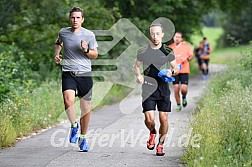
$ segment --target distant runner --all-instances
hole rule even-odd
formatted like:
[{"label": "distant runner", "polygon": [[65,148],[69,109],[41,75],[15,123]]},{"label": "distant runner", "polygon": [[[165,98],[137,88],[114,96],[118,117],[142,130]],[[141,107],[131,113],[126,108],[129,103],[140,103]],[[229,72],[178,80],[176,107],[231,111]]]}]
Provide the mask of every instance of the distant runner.
[{"label": "distant runner", "polygon": [[200,56],[202,61],[201,64],[202,64],[201,67],[203,75],[203,79],[205,80],[208,79],[209,68],[207,67],[209,66],[210,54],[212,52],[212,48],[211,48],[209,43],[207,43],[207,39],[208,38],[204,37],[200,44],[200,51],[199,51],[201,56]]},{"label": "distant runner", "polygon": [[183,37],[181,32],[176,32],[173,38],[174,42],[168,46],[171,47],[173,49],[176,60],[177,63],[182,65],[182,68],[177,76],[175,76],[175,80],[173,83],[174,89],[174,93],[177,105],[177,111],[181,111],[182,107],[181,106],[181,102],[180,93],[181,91],[182,97],[182,103],[183,107],[186,107],[187,105],[187,101],[186,97],[188,92],[188,87],[190,70],[190,66],[189,62],[193,57],[193,53],[192,48],[188,43],[184,42],[183,41]]}]

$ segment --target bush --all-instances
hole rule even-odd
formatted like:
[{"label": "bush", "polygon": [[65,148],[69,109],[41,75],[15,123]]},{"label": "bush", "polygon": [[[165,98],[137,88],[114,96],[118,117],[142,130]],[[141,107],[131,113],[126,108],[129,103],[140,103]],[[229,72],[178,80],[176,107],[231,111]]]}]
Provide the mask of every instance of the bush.
[{"label": "bush", "polygon": [[4,45],[0,47],[1,51],[0,56],[0,75],[4,77],[0,77],[0,101],[1,101],[5,100],[8,96],[12,96],[13,95],[13,91],[28,91],[32,89],[36,84],[35,82],[37,74],[34,72],[29,68],[30,64],[24,57],[24,53],[20,50],[14,45],[8,46],[4,46]]}]

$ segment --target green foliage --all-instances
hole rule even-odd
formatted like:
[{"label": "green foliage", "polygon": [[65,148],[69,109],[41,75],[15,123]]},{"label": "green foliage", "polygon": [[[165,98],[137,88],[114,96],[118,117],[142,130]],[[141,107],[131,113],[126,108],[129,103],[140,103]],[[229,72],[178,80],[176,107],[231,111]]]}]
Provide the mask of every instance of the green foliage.
[{"label": "green foliage", "polygon": [[201,23],[202,19],[201,15],[205,13],[211,9],[212,3],[207,3],[208,5],[207,7],[205,6],[206,2],[198,1],[192,1],[182,0],[174,2],[175,1],[169,0],[156,1],[152,0],[133,0],[129,1],[117,0],[108,1],[102,2],[107,7],[114,7],[114,6],[118,7],[123,17],[131,19],[131,20],[139,29],[147,34],[148,28],[151,22],[160,17],[165,17],[169,19],[174,23],[176,30],[182,32],[185,38],[189,39],[190,34],[191,34],[196,30],[200,30]]},{"label": "green foliage", "polygon": [[240,45],[236,47],[219,48],[215,50],[211,54],[211,63],[218,64],[231,64],[237,61],[245,54],[247,49],[252,48],[252,46],[246,45]]},{"label": "green foliage", "polygon": [[248,44],[252,39],[252,16],[251,18],[252,12],[252,4],[251,4],[248,6],[243,8],[240,12],[239,17],[233,17],[227,16],[225,21],[223,25],[224,30],[225,28],[225,33],[223,37],[226,46],[236,46],[240,44]]},{"label": "green foliage", "polygon": [[14,128],[12,124],[10,116],[9,116],[2,112],[0,112],[0,148],[10,146],[15,142],[16,138],[16,133]]},{"label": "green foliage", "polygon": [[206,37],[208,42],[211,46],[214,51],[218,48],[218,39],[222,36],[223,32],[223,29],[219,27],[209,28],[211,27],[203,27],[201,33],[196,32],[190,37],[192,42],[194,46],[199,46],[200,42],[202,41],[203,37]]},{"label": "green foliage", "polygon": [[29,68],[30,64],[30,62],[25,59],[24,54],[23,52],[14,45],[2,45],[0,48],[2,51],[0,54],[0,76],[1,74],[0,83],[0,98],[1,102],[3,100],[9,95],[19,91],[20,90],[25,92],[30,90],[35,87],[35,83],[33,79],[36,79],[36,72],[34,72]]},{"label": "green foliage", "polygon": [[16,95],[11,99],[6,100],[4,103],[1,103],[0,112],[0,139],[1,147],[6,147],[15,142],[17,136],[24,136],[33,131],[36,130],[47,127],[56,123],[57,123],[59,115],[64,111],[62,94],[61,93],[61,86],[60,82],[57,82],[44,82],[40,87],[36,89],[32,92],[23,92],[22,94]]},{"label": "green foliage", "polygon": [[252,117],[252,95],[251,97],[252,83],[251,75],[252,69],[247,67],[251,67],[252,57],[252,52],[251,50],[237,63],[229,66],[227,70],[223,71],[220,75],[216,76],[210,83],[206,93],[200,100],[197,111],[198,111],[191,126],[194,129],[193,134],[200,134],[202,137],[199,147],[188,147],[182,159],[189,166],[252,166],[252,145],[251,141],[252,135],[251,127]]}]

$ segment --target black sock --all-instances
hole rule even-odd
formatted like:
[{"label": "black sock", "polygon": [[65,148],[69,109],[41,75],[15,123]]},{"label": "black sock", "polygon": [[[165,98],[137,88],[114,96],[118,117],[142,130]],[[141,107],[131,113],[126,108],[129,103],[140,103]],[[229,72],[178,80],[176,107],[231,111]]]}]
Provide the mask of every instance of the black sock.
[{"label": "black sock", "polygon": [[155,128],[149,132],[152,134],[156,134],[156,129]]},{"label": "black sock", "polygon": [[164,141],[161,141],[159,138],[159,142],[158,145],[163,145],[164,143]]}]

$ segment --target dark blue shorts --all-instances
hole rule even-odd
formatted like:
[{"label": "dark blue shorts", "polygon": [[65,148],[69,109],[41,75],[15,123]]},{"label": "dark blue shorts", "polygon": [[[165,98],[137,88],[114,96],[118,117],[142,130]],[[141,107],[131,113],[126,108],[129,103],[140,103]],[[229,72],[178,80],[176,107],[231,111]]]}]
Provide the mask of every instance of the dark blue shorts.
[{"label": "dark blue shorts", "polygon": [[75,95],[79,97],[84,99],[85,100],[90,101],[92,97],[92,90],[93,82],[92,78],[91,73],[90,73],[86,75],[78,76],[76,75],[72,72],[62,72],[62,92],[64,92],[66,90],[73,90],[75,91]]}]

